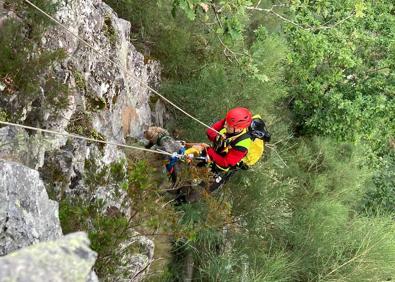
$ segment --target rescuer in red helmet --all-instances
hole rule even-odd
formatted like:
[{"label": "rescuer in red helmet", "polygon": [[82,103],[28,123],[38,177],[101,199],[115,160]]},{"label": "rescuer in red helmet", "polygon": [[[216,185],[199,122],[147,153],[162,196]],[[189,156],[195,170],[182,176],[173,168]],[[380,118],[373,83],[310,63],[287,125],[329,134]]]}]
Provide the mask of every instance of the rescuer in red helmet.
[{"label": "rescuer in red helmet", "polygon": [[[210,187],[210,192],[216,189],[230,177],[232,170],[240,165],[243,158],[247,155],[249,146],[251,145],[252,141],[246,133],[252,122],[252,114],[247,108],[237,107],[228,111],[225,118],[213,124],[212,129],[207,129],[207,135],[210,141],[212,141],[214,145],[207,149],[207,154],[210,160],[214,172],[217,173],[218,178],[212,187]],[[222,136],[216,132],[216,131],[220,132]]]}]

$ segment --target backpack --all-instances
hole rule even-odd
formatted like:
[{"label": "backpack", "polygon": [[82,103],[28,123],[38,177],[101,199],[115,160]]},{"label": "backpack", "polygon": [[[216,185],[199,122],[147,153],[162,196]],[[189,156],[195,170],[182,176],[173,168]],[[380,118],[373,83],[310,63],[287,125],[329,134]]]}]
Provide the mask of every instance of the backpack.
[{"label": "backpack", "polygon": [[251,124],[246,133],[239,137],[233,142],[236,144],[247,138],[251,138],[252,142],[248,148],[248,152],[246,156],[242,159],[242,163],[249,167],[255,165],[262,157],[264,152],[265,142],[269,142],[271,137],[270,133],[267,130],[265,124],[260,115],[255,115]]}]

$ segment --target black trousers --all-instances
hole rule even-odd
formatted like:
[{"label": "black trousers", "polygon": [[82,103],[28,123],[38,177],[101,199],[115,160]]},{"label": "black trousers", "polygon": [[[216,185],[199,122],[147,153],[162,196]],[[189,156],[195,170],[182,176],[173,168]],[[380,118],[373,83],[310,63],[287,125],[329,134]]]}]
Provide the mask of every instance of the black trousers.
[{"label": "black trousers", "polygon": [[[211,165],[211,169],[214,174],[214,181],[209,187],[209,192],[213,192],[219,188],[224,184],[239,170],[246,170],[250,168],[246,165],[247,164],[241,163],[234,167],[230,168],[230,170],[226,172],[225,172],[212,163]],[[208,166],[206,162],[202,162],[197,164],[198,167]]]},{"label": "black trousers", "polygon": [[230,170],[226,172],[219,172],[215,170],[213,170],[214,174],[214,181],[209,187],[209,191],[210,193],[215,191],[224,185],[239,169],[239,168],[230,169]]}]

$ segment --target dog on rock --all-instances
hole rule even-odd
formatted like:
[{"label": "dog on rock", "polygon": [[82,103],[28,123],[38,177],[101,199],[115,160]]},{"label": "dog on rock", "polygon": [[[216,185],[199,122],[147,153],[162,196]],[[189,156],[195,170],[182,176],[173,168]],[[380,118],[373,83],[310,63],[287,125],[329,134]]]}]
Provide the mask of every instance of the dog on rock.
[{"label": "dog on rock", "polygon": [[[189,167],[185,164],[180,164],[180,162],[176,162],[174,168],[174,172],[169,175],[172,183],[171,187],[165,190],[176,196],[176,200],[178,203],[189,202],[195,202],[201,197],[201,193],[205,191],[205,185],[206,181],[199,180],[199,176],[207,174],[207,169],[202,168],[198,168],[191,166]],[[184,141],[177,140],[170,135],[168,131],[160,127],[152,126],[147,129],[144,133],[144,138],[148,141],[146,148],[163,150],[171,154],[175,152],[179,152],[180,149],[186,145]],[[166,156],[166,160],[169,162],[172,157]],[[204,170],[204,172],[196,172],[196,170]]]}]

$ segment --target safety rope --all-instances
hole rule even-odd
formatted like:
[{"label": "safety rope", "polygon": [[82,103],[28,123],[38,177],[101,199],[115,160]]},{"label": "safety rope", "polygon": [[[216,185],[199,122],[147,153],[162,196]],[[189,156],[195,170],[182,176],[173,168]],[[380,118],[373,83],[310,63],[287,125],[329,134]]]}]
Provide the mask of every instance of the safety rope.
[{"label": "safety rope", "polygon": [[[64,30],[82,42],[87,46],[104,58],[115,65],[123,69],[127,69],[126,66],[121,65],[121,64],[116,62],[109,57],[101,51],[93,46],[87,41],[78,35],[69,30],[67,26],[66,26],[56,19],[28,0],[23,0],[28,4],[39,11],[51,20],[62,27]],[[222,134],[208,125],[196,118],[191,115],[162,95],[147,84],[141,80],[137,78],[134,74],[131,74],[132,78],[137,82],[138,82],[145,87],[157,95],[162,99],[186,115],[199,123],[204,126],[214,131],[218,134],[222,136]]]},{"label": "safety rope", "polygon": [[117,146],[120,147],[131,149],[144,151],[154,153],[170,156],[174,156],[174,154],[169,153],[165,151],[160,150],[160,151],[156,150],[148,149],[140,147],[121,144],[120,143],[110,142],[82,136],[73,134],[59,132],[51,130],[38,128],[37,127],[27,126],[9,122],[0,121],[0,124],[2,124],[32,130],[47,133],[69,137],[88,141]]}]

